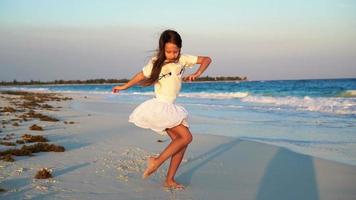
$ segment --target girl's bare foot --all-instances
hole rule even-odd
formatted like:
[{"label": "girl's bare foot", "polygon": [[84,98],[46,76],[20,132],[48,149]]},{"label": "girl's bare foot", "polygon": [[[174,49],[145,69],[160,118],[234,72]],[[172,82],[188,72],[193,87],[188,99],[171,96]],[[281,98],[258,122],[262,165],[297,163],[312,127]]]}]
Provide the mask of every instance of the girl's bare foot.
[{"label": "girl's bare foot", "polygon": [[147,167],[142,176],[143,179],[145,179],[157,170],[157,167],[155,163],[155,158],[153,157],[149,157],[147,163]]},{"label": "girl's bare foot", "polygon": [[176,182],[177,181],[171,180],[173,181],[168,181],[166,180],[164,184],[164,187],[170,189],[183,189],[181,190],[185,189],[184,185],[181,184]]}]

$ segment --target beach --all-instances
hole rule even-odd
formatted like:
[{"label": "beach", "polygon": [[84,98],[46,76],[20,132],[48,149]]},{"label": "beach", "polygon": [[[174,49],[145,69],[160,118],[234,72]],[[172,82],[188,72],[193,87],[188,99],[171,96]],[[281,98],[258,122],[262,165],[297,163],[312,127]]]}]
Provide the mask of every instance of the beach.
[{"label": "beach", "polygon": [[[60,119],[56,122],[47,122],[36,119],[22,122],[18,127],[8,125],[0,131],[1,137],[13,133],[14,140],[24,133],[46,136],[51,143],[65,147],[65,152],[48,152],[34,153],[34,156],[14,156],[15,162],[0,161],[0,188],[5,189],[0,194],[1,199],[272,199],[356,199],[356,166],[324,159],[294,152],[282,147],[245,140],[243,138],[224,136],[217,134],[202,134],[197,131],[193,133],[193,141],[190,145],[176,177],[177,181],[182,183],[186,186],[186,190],[166,190],[162,186],[167,168],[167,163],[147,180],[142,180],[141,176],[146,166],[146,160],[149,155],[159,154],[170,142],[169,137],[159,135],[150,130],[139,128],[128,122],[128,116],[137,104],[129,102],[125,103],[121,101],[115,102],[97,94],[83,94],[67,93],[62,95],[72,98],[72,100],[47,102],[51,106],[60,107],[57,111],[49,111],[45,109],[39,109],[35,111]],[[34,179],[36,172],[43,167],[50,170],[54,177],[47,179]],[[200,116],[190,115],[189,122],[194,130],[194,124],[204,123]],[[42,132],[32,131],[27,128],[35,123],[45,128]],[[1,120],[8,120],[17,114],[2,112]],[[8,104],[6,98],[2,98],[0,107],[4,107]],[[219,121],[215,122],[219,127]],[[12,95],[1,95],[7,97]]]}]

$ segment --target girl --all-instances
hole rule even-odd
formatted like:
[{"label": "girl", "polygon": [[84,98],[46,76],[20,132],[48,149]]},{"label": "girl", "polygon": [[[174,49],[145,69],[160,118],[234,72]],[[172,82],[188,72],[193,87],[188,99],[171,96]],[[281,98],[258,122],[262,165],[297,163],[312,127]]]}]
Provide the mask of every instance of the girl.
[{"label": "girl", "polygon": [[196,64],[200,64],[199,69],[194,73],[184,78],[185,81],[193,81],[203,73],[211,62],[210,57],[186,55],[181,54],[182,41],[180,36],[176,31],[170,30],[166,30],[160,36],[158,49],[155,57],[151,58],[147,65],[128,82],[123,85],[113,87],[113,93],[118,92],[129,88],[134,85],[139,84],[146,86],[154,84],[155,98],[145,101],[136,108],[129,117],[129,121],[142,128],[149,128],[160,134],[167,134],[172,140],[170,144],[156,157],[149,157],[147,163],[147,168],[141,177],[146,178],[153,173],[169,158],[171,158],[170,164],[164,185],[166,187],[176,189],[184,189],[183,185],[176,182],[174,179],[176,172],[182,160],[189,143],[192,141],[192,135],[189,130],[187,121],[188,113],[183,107],[174,103],[181,87],[182,75],[186,67],[191,67]]}]

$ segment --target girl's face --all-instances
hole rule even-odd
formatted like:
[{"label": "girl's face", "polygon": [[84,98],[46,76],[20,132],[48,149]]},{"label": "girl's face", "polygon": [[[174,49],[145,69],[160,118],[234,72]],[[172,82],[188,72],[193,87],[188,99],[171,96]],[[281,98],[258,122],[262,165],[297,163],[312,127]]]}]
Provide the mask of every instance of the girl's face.
[{"label": "girl's face", "polygon": [[176,44],[168,42],[168,43],[165,44],[165,56],[168,61],[175,61],[178,57],[180,53],[180,49]]}]

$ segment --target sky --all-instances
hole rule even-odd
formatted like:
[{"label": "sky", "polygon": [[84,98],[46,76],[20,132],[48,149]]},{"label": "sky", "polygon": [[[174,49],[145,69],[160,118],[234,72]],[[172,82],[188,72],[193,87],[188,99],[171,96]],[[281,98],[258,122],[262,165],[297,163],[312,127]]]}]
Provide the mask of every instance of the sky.
[{"label": "sky", "polygon": [[[62,80],[80,80],[102,78],[130,78],[139,72],[156,50],[160,33],[166,29],[173,29],[181,34],[183,42],[182,53],[203,56],[210,56],[213,62],[202,76],[245,76],[250,80],[316,79],[323,78],[356,78],[356,1],[352,0],[203,0],[191,1],[187,0],[173,1],[154,0],[148,1],[133,0],[127,1],[97,0],[0,0],[0,81],[20,81],[39,80],[43,81]],[[199,65],[187,72],[193,74]]]}]

